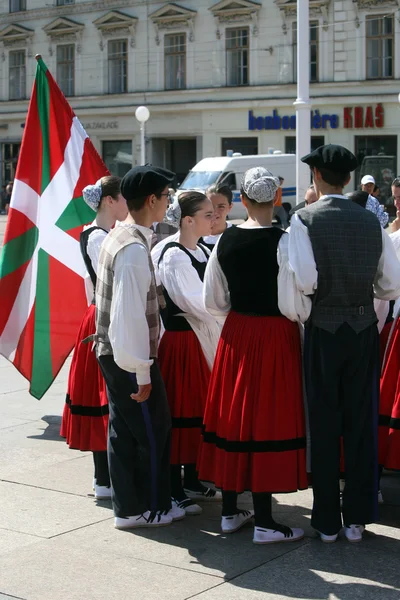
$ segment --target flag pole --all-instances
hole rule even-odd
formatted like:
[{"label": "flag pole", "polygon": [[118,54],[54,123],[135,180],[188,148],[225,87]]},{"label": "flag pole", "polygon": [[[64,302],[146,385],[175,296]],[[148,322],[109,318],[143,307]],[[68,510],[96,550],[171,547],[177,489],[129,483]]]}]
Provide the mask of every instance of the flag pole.
[{"label": "flag pole", "polygon": [[310,104],[309,92],[310,60],[309,44],[310,40],[309,27],[309,0],[297,0],[297,98],[294,104],[296,111],[296,203],[298,204],[304,201],[305,194],[310,182],[310,176],[309,167],[300,161],[301,157],[309,153],[311,145]]},{"label": "flag pole", "polygon": [[40,61],[38,60],[42,59],[42,55],[40,54],[36,54],[35,57],[36,61]]}]

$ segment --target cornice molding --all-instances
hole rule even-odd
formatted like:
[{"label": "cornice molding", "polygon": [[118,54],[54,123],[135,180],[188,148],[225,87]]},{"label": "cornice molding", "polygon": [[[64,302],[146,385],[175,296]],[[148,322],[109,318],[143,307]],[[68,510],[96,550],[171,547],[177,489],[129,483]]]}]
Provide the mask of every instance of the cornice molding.
[{"label": "cornice molding", "polygon": [[162,30],[168,30],[189,29],[189,41],[194,42],[194,21],[198,12],[187,9],[175,3],[168,3],[150,15],[149,17],[152,21],[156,34],[155,41],[158,46],[160,43],[160,37],[159,32]]},{"label": "cornice molding", "polygon": [[1,57],[4,62],[5,56],[4,48],[11,49],[15,48],[20,50],[27,48],[28,56],[32,56],[32,39],[34,34],[33,30],[27,28],[17,24],[11,24],[0,31],[0,35]]},{"label": "cornice molding", "polygon": [[49,39],[49,53],[51,57],[53,54],[53,43],[68,42],[77,43],[77,52],[81,53],[81,47],[82,33],[85,25],[63,17],[61,17],[42,27],[43,30],[47,35]]},{"label": "cornice molding", "polygon": [[[323,28],[326,32],[328,28],[328,12],[330,0],[310,0],[309,5],[309,15],[310,19],[323,17]],[[274,0],[276,5],[280,9],[283,22],[282,27],[284,35],[288,31],[287,20],[288,19],[297,17],[297,0]]]},{"label": "cornice molding", "polygon": [[4,24],[11,23],[17,18],[19,22],[43,19],[45,18],[71,16],[93,12],[100,12],[109,9],[132,8],[132,0],[89,0],[89,1],[61,6],[47,6],[42,8],[38,8],[20,12],[1,15],[0,22]]},{"label": "cornice molding", "polygon": [[118,37],[125,34],[130,40],[130,45],[133,49],[135,46],[136,27],[138,20],[138,18],[126,14],[119,11],[110,11],[93,22],[100,34],[100,40],[99,45],[101,50],[103,51],[106,39]]},{"label": "cornice molding", "polygon": [[236,24],[253,23],[252,32],[255,37],[258,35],[258,13],[261,8],[261,4],[247,0],[222,0],[222,1],[209,8],[215,19],[217,27],[216,34],[217,39],[220,39],[222,35],[220,25],[231,24]]}]

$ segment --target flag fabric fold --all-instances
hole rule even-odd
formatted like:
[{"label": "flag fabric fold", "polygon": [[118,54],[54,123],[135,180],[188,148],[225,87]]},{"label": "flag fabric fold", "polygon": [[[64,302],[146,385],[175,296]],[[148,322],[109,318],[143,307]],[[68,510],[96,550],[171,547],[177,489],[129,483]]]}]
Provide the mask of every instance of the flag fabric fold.
[{"label": "flag fabric fold", "polygon": [[61,91],[42,60],[38,58],[36,73],[18,163],[3,246],[0,257],[0,354],[9,360],[30,383],[30,393],[39,400],[48,389],[71,351],[86,305],[84,285],[85,266],[79,249],[79,236],[83,226],[94,219],[95,213],[83,202],[82,189],[108,173],[107,169]]}]

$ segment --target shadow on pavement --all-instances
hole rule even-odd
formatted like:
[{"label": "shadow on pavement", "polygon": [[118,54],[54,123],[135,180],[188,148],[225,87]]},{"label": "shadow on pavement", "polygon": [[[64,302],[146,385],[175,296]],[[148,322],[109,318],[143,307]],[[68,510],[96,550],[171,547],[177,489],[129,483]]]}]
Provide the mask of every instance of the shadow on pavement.
[{"label": "shadow on pavement", "polygon": [[57,441],[61,441],[65,442],[65,439],[60,436],[61,416],[51,415],[44,415],[41,420],[47,423],[47,427],[44,429],[40,435],[28,436],[27,435],[28,439],[35,439]]}]

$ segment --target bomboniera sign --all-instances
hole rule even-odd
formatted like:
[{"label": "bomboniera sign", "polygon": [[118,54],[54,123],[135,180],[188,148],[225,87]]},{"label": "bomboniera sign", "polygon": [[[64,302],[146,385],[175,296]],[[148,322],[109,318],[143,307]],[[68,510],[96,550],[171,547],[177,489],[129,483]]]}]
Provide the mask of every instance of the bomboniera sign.
[{"label": "bomboniera sign", "polygon": [[[378,104],[374,107],[370,106],[343,107],[343,128],[382,128],[384,125],[384,109],[382,104]],[[248,113],[248,129],[252,131],[256,130],[260,131],[265,130],[296,130],[296,115],[287,115],[281,116],[275,108],[271,115],[263,116],[256,116],[251,109]],[[312,110],[310,114],[310,121],[311,129],[316,130],[337,129],[340,125],[339,115],[325,113],[318,110]]]}]

